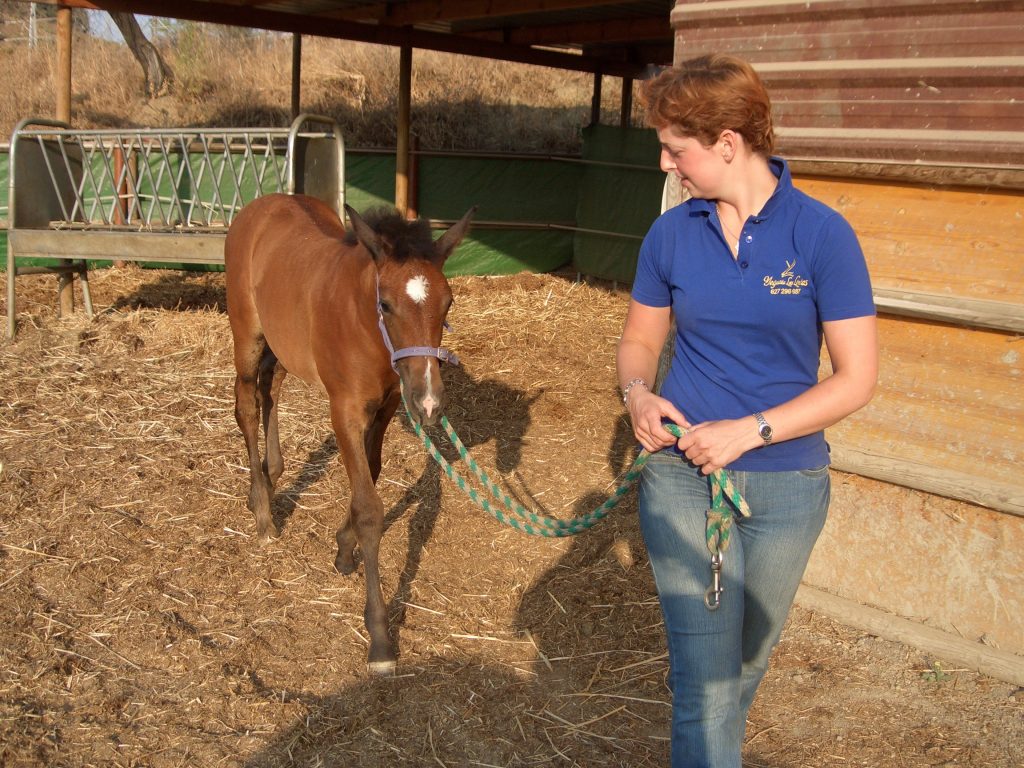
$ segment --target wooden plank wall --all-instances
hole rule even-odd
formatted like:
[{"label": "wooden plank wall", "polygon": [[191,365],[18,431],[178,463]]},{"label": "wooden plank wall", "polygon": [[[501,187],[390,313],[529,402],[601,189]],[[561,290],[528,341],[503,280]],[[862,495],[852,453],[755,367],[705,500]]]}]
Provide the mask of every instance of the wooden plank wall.
[{"label": "wooden plank wall", "polygon": [[852,179],[797,178],[797,186],[843,213],[857,232],[867,257],[880,314],[881,365],[879,391],[869,407],[830,430],[837,465],[864,475],[971,502],[1016,515],[1024,515],[1024,474],[1018,470],[1024,455],[1024,298],[1024,198],[1016,192],[930,187]]},{"label": "wooden plank wall", "polygon": [[672,12],[677,62],[709,51],[729,52],[750,60],[766,80],[773,97],[780,153],[791,161],[796,186],[843,213],[857,231],[871,271],[880,321],[881,367],[878,393],[870,406],[828,431],[836,472],[831,516],[804,580],[809,587],[947,632],[958,642],[1008,652],[1024,675],[1024,640],[1018,621],[1024,610],[1024,272],[1024,2],[940,0],[682,0]]}]

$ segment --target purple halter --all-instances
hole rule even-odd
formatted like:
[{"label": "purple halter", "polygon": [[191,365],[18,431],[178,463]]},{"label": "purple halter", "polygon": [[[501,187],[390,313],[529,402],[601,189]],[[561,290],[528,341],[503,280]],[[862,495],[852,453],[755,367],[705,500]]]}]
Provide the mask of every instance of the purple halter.
[{"label": "purple halter", "polygon": [[[378,324],[386,347],[391,355],[391,366],[398,373],[396,362],[402,358],[413,357],[435,357],[442,361],[455,365],[459,365],[459,359],[454,353],[447,349],[442,347],[414,346],[395,350],[384,322],[379,293],[379,279],[376,284]],[[450,330],[446,321],[443,327]]]}]

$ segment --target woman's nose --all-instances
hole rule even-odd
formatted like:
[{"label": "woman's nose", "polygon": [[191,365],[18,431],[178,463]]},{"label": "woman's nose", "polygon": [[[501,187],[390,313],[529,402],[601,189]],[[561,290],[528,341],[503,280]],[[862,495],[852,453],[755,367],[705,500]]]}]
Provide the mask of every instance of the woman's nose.
[{"label": "woman's nose", "polygon": [[663,172],[670,172],[677,171],[676,165],[670,154],[667,150],[663,149],[660,154],[660,167]]}]

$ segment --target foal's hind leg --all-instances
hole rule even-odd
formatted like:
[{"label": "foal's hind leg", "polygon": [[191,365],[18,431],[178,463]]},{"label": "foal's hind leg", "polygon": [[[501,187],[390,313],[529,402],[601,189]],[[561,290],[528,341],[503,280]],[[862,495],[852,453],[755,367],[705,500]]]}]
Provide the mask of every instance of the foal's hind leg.
[{"label": "foal's hind leg", "polygon": [[274,355],[268,348],[261,361],[259,376],[259,387],[262,404],[263,429],[266,440],[263,467],[273,490],[283,471],[283,461],[280,449],[278,418],[279,393],[287,372]]},{"label": "foal's hind leg", "polygon": [[259,428],[263,397],[259,384],[259,372],[265,355],[272,354],[262,337],[243,344],[235,337],[235,364],[237,373],[235,383],[235,417],[245,441],[250,471],[250,489],[246,506],[254,513],[257,526],[257,534],[260,540],[265,542],[279,534],[271,515],[270,506],[273,488],[259,455]]}]

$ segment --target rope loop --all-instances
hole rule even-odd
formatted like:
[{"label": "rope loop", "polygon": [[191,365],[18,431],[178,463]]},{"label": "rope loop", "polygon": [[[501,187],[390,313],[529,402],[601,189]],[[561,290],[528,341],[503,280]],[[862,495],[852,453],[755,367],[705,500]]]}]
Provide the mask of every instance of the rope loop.
[{"label": "rope loop", "polygon": [[[416,434],[447,477],[478,506],[500,522],[526,534],[547,537],[564,537],[576,535],[592,527],[609,513],[629,491],[639,478],[651,455],[646,449],[639,454],[619,485],[607,500],[590,512],[570,519],[554,518],[529,511],[515,501],[494,482],[472,456],[445,416],[440,420],[443,430],[472,475],[480,482],[497,504],[493,504],[468,483],[443,456],[421,426],[414,420],[406,405],[406,414]],[[711,475],[712,495],[712,508],[719,515],[712,554],[728,547],[728,535],[732,522],[732,512],[725,499],[745,516],[750,516],[749,507],[725,472],[720,469]],[[666,429],[678,438],[684,433],[674,424],[667,424]],[[711,531],[709,518],[708,547],[712,547]]]}]

